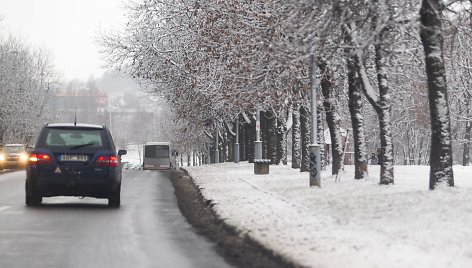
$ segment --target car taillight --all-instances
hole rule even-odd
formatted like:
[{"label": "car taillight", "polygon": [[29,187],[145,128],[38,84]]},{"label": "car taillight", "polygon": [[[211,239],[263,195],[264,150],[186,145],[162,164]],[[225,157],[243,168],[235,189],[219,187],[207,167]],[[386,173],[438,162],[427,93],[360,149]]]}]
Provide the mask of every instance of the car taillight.
[{"label": "car taillight", "polygon": [[98,157],[96,162],[96,166],[104,166],[113,167],[117,167],[118,163],[118,161],[117,157],[112,155],[113,156],[100,156]]},{"label": "car taillight", "polygon": [[29,164],[49,164],[51,163],[51,159],[49,155],[47,154],[31,154],[29,157]]}]

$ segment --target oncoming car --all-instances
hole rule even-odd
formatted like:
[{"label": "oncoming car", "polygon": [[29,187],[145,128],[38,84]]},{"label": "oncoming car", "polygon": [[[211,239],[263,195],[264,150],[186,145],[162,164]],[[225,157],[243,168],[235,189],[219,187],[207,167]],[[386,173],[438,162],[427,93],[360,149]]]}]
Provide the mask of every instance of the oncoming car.
[{"label": "oncoming car", "polygon": [[119,208],[120,204],[121,180],[121,156],[127,153],[125,149],[117,152],[109,130],[104,126],[85,124],[47,124],[40,133],[36,144],[30,154],[27,169],[27,176],[25,185],[26,205],[31,206],[40,205],[43,197],[62,196],[85,196],[99,198],[107,198],[109,207]]},{"label": "oncoming car", "polygon": [[0,151],[0,169],[25,169],[28,159],[27,146],[23,144],[5,144]]}]

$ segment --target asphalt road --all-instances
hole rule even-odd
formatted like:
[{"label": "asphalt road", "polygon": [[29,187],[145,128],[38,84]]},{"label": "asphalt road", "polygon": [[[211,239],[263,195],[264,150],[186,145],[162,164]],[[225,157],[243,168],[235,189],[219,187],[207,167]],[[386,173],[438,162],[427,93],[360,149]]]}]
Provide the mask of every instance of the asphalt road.
[{"label": "asphalt road", "polygon": [[195,234],[178,209],[173,187],[169,178],[169,173],[152,171],[124,171],[122,186],[122,205],[120,209],[108,209],[106,199],[63,197],[43,198],[43,205],[36,208],[26,208],[24,201],[24,171],[0,174],[0,267],[62,267],[98,267],[102,268],[115,267],[177,267],[186,267],[219,268],[230,267],[214,250],[214,245],[202,237]]}]

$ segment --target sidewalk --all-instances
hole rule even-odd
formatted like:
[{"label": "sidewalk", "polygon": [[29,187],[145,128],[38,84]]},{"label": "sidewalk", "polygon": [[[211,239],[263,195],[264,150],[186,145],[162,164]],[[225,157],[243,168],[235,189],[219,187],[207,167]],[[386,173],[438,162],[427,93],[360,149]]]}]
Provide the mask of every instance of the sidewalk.
[{"label": "sidewalk", "polygon": [[428,191],[429,166],[395,166],[395,186],[378,186],[379,166],[369,166],[370,178],[359,182],[353,179],[353,167],[348,165],[340,177],[340,182],[335,182],[329,171],[322,172],[322,189],[308,187],[308,173],[303,173],[285,166],[270,166],[270,175],[253,175],[253,164],[243,162],[238,164],[228,163],[195,167],[184,167],[200,188],[205,198],[214,204],[213,208],[221,219],[289,260],[302,266],[315,267],[472,267],[472,176],[472,167],[454,167],[456,187],[432,191]]}]

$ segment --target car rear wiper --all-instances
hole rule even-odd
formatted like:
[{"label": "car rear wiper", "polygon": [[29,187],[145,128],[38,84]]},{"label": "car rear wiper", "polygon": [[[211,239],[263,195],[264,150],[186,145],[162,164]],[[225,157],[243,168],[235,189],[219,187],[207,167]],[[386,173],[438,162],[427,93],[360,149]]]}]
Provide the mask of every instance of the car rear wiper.
[{"label": "car rear wiper", "polygon": [[91,142],[89,143],[77,145],[70,147],[70,150],[75,150],[83,147],[90,146],[96,144],[93,142]]}]

